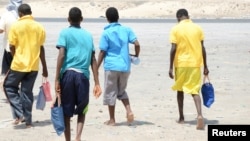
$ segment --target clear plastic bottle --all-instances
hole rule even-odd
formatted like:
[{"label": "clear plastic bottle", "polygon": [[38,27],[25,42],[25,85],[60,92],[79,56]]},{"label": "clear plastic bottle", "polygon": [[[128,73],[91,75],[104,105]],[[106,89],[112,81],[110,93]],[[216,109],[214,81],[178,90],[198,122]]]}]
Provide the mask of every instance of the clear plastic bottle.
[{"label": "clear plastic bottle", "polygon": [[131,63],[135,64],[133,65],[138,65],[140,63],[140,59],[139,58],[134,56],[130,56],[131,60]]}]

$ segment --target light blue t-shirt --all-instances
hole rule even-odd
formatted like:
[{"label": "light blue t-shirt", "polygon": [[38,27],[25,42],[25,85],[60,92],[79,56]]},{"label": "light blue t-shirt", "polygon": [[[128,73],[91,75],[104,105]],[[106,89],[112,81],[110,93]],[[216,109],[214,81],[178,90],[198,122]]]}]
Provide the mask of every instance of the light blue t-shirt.
[{"label": "light blue t-shirt", "polygon": [[60,33],[57,43],[57,48],[65,48],[65,59],[61,70],[61,74],[63,74],[66,70],[73,69],[71,70],[76,70],[82,73],[83,73],[88,79],[90,74],[89,69],[91,61],[92,54],[95,49],[94,50],[93,38],[91,34],[83,28],[75,26],[70,26],[70,27],[63,29]]},{"label": "light blue t-shirt", "polygon": [[104,70],[108,70],[125,72],[129,72],[131,67],[131,62],[129,52],[129,43],[134,43],[137,38],[131,28],[120,25],[122,24],[116,23],[110,23],[109,25],[105,27],[101,37],[100,40],[99,46],[100,50],[102,50],[106,52],[106,54],[104,58]]}]

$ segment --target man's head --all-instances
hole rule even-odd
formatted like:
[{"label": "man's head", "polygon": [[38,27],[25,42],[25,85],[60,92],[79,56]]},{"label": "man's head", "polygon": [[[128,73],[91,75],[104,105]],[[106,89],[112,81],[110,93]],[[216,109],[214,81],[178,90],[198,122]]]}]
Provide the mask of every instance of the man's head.
[{"label": "man's head", "polygon": [[176,14],[176,17],[179,23],[182,19],[188,19],[189,18],[188,11],[185,9],[179,9]]},{"label": "man's head", "polygon": [[19,17],[21,17],[27,15],[31,15],[32,14],[31,7],[27,4],[22,4],[18,7],[18,11]]},{"label": "man's head", "polygon": [[80,9],[76,7],[72,7],[69,12],[69,14],[68,21],[72,24],[80,24],[80,23],[83,19],[81,10]]},{"label": "man's head", "polygon": [[107,20],[111,23],[114,22],[118,22],[119,16],[118,10],[114,7],[111,7],[107,9],[106,12],[106,16]]}]

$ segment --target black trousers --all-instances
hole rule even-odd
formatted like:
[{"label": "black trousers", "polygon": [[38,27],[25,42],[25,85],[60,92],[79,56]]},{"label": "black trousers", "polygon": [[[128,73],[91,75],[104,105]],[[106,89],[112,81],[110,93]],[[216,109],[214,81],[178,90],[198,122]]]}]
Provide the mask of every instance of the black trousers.
[{"label": "black trousers", "polygon": [[2,60],[2,67],[1,74],[5,75],[9,70],[11,65],[12,60],[13,58],[11,53],[6,51],[5,49],[4,52]]},{"label": "black trousers", "polygon": [[[31,124],[32,122],[32,115],[33,95],[33,89],[35,81],[37,77],[38,71],[25,72],[21,72],[15,71],[10,69],[10,70],[6,75],[6,77],[3,83],[3,85],[4,91],[9,101],[10,105],[12,109],[12,113],[14,117],[18,118],[22,118],[24,116],[26,124]],[[20,87],[20,91],[19,89]]]}]

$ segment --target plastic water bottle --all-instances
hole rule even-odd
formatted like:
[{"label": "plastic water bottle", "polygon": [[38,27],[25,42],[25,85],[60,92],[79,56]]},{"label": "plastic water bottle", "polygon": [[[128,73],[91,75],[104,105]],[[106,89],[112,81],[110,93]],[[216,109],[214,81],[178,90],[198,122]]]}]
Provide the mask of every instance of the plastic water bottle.
[{"label": "plastic water bottle", "polygon": [[133,65],[138,65],[140,63],[140,59],[139,58],[134,56],[130,56],[131,60],[131,63],[135,64]]}]

